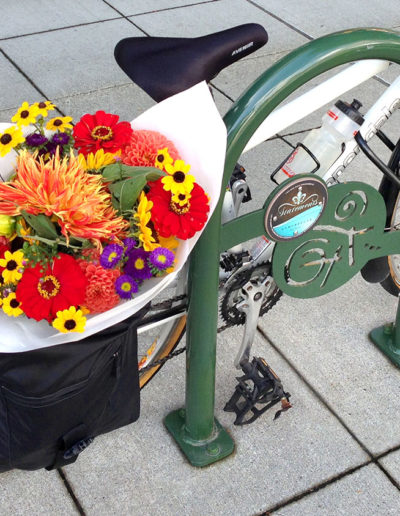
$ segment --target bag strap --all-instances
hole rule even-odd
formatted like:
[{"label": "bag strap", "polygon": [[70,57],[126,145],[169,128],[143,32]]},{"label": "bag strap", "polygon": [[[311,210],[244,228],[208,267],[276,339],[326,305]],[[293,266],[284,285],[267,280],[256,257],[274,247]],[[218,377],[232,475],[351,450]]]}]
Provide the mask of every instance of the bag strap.
[{"label": "bag strap", "polygon": [[60,447],[56,455],[53,465],[46,467],[46,470],[53,470],[72,463],[76,461],[79,454],[83,451],[94,441],[94,437],[88,437],[87,427],[83,424],[80,424],[72,429],[61,437]]}]

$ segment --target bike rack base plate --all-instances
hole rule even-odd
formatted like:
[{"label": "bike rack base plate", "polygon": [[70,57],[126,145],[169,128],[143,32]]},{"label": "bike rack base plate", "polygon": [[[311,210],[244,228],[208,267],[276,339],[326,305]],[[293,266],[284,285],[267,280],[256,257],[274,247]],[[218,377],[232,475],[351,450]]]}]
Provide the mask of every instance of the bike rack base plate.
[{"label": "bike rack base plate", "polygon": [[385,325],[374,329],[370,332],[369,336],[373,343],[398,367],[400,367],[400,349],[398,340],[396,337],[396,327],[390,323]]},{"label": "bike rack base plate", "polygon": [[174,439],[189,462],[196,467],[204,467],[220,460],[230,455],[235,450],[235,443],[230,435],[221,425],[216,418],[214,421],[214,430],[209,440],[203,441],[196,441],[190,438],[187,432],[185,424],[185,409],[179,409],[168,414],[164,420],[164,424]]}]

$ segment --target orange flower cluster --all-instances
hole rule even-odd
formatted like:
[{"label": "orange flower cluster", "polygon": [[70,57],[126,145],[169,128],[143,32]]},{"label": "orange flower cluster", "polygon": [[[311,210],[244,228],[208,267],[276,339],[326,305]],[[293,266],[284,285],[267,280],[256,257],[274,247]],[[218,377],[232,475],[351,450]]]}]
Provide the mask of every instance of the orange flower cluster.
[{"label": "orange flower cluster", "polygon": [[79,159],[72,154],[67,158],[60,160],[58,153],[51,159],[45,163],[43,159],[27,152],[22,152],[18,160],[15,180],[7,183],[0,183],[0,214],[19,215],[24,211],[36,215],[42,213],[51,217],[55,216],[63,234],[68,241],[70,236],[89,239],[99,247],[100,239],[108,239],[110,234],[116,237],[122,236],[128,225],[124,219],[118,216],[112,207],[110,194],[105,190],[100,176],[87,173],[81,165]]}]

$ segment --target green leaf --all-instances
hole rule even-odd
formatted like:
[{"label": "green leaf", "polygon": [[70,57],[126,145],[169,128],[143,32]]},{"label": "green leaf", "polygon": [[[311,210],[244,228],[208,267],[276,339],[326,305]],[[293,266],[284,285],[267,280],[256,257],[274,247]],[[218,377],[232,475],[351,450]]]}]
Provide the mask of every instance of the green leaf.
[{"label": "green leaf", "polygon": [[156,167],[133,167],[123,166],[122,173],[123,177],[130,178],[139,177],[146,176],[144,177],[150,176],[154,178],[148,180],[155,180],[167,174]]},{"label": "green leaf", "polygon": [[30,214],[25,211],[22,211],[22,215],[27,223],[29,224],[38,236],[51,240],[56,240],[59,236],[55,225],[50,219],[50,218],[43,214],[35,215]]},{"label": "green leaf", "polygon": [[123,178],[122,174],[121,165],[120,163],[117,163],[109,165],[103,168],[102,175],[105,181],[117,181],[122,179]]},{"label": "green leaf", "polygon": [[140,194],[147,182],[145,177],[140,178],[136,177],[134,178],[124,180],[122,187],[120,191],[120,211],[124,212],[132,209]]}]

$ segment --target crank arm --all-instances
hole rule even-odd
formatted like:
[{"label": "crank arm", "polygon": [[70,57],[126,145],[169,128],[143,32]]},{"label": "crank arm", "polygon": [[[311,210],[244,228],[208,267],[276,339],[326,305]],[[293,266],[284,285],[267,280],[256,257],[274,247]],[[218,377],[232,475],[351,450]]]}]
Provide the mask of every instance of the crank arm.
[{"label": "crank arm", "polygon": [[249,281],[242,288],[242,292],[245,297],[245,299],[237,305],[237,309],[245,313],[246,317],[245,325],[242,342],[238,353],[235,359],[234,364],[237,369],[241,369],[241,365],[244,361],[248,361],[250,357],[250,352],[257,327],[257,323],[262,305],[265,292],[269,284],[269,278],[267,277],[261,285],[255,285]]}]

